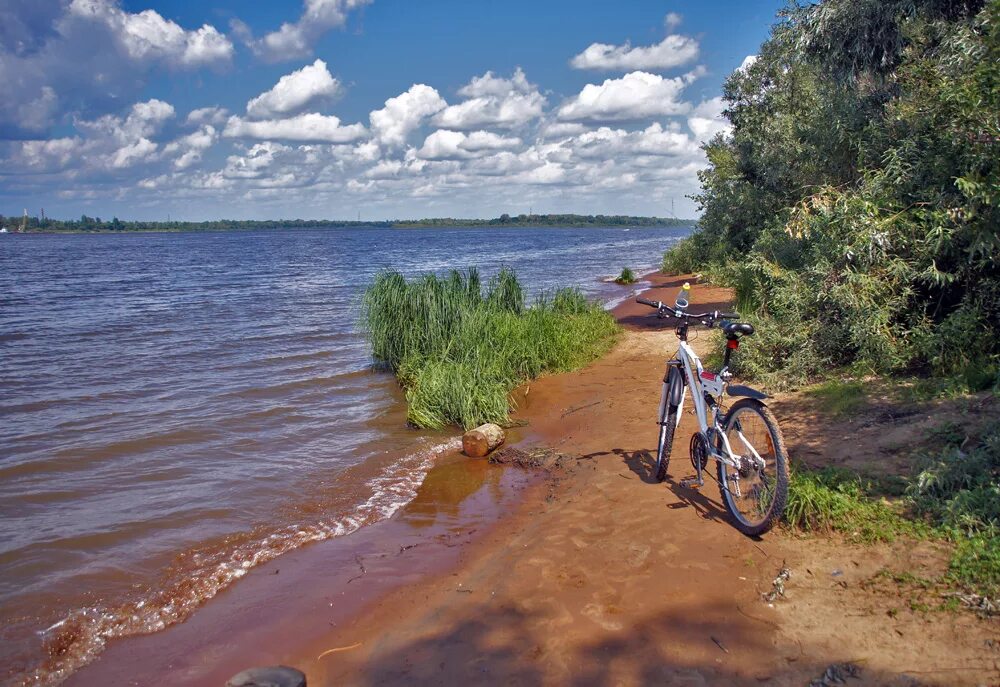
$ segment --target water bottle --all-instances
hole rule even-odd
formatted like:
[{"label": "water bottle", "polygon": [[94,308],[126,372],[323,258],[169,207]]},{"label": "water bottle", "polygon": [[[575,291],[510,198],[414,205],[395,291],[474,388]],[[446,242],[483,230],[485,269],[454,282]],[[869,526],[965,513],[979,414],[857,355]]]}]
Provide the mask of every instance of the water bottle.
[{"label": "water bottle", "polygon": [[678,293],[675,300],[675,310],[683,312],[687,310],[690,300],[690,291],[691,287],[689,283],[685,282]]}]

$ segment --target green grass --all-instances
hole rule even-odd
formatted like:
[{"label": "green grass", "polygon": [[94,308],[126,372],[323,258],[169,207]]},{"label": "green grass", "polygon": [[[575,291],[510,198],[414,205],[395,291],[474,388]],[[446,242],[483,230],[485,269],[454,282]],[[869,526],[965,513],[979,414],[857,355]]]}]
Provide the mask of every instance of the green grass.
[{"label": "green grass", "polygon": [[362,325],[368,335],[374,359],[394,372],[406,391],[409,421],[418,427],[439,428],[450,424],[468,428],[487,422],[505,423],[509,420],[510,392],[521,383],[545,373],[572,370],[591,361],[608,350],[620,329],[610,315],[574,289],[561,289],[527,307],[521,285],[512,271],[504,268],[483,288],[478,272],[472,268],[465,272],[453,271],[444,277],[429,275],[408,280],[394,270],[379,273],[363,297]]},{"label": "green grass", "polygon": [[619,276],[615,280],[615,282],[621,285],[628,285],[636,282],[636,276],[630,268],[624,266]]},{"label": "green grass", "polygon": [[864,480],[852,472],[843,469],[826,468],[816,471],[797,469],[792,472],[784,519],[789,525],[808,532],[839,532],[852,541],[867,543],[890,541],[903,534],[918,535],[921,530],[920,525],[904,518],[896,507],[881,498],[873,498],[874,482]]},{"label": "green grass", "polygon": [[814,471],[799,469],[793,471],[785,517],[788,525],[809,532],[839,532],[852,540],[864,543],[891,541],[900,536],[943,538],[954,543],[948,574],[950,581],[976,593],[993,598],[1000,592],[1000,423],[994,420],[973,441],[954,423],[945,423],[928,431],[928,438],[938,439],[936,449],[916,457],[914,470],[900,499],[891,504],[883,497],[884,493],[897,491],[879,480],[867,480],[847,470],[830,468]]},{"label": "green grass", "polygon": [[865,386],[862,382],[850,380],[831,380],[812,387],[804,392],[805,396],[818,402],[820,409],[829,414],[840,417],[853,414],[863,408],[866,404]]}]

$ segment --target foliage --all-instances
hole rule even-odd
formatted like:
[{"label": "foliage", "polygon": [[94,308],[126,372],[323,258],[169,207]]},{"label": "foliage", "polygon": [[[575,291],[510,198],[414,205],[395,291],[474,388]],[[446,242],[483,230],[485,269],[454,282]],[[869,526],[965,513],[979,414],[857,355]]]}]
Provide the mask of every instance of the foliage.
[{"label": "foliage", "polygon": [[803,394],[808,398],[812,398],[818,401],[821,409],[826,413],[836,416],[850,415],[856,412],[866,404],[865,391],[865,383],[858,381],[831,380],[806,390]]},{"label": "foliage", "polygon": [[754,64],[733,73],[725,84],[726,115],[734,127],[730,136],[717,136],[704,147],[711,167],[699,174],[703,190],[696,198],[703,212],[698,231],[666,254],[663,267],[675,271],[702,271],[735,288],[741,309],[763,334],[739,361],[743,373],[797,385],[833,367],[848,367],[859,373],[909,370],[962,379],[966,388],[987,388],[997,383],[1000,344],[1000,119],[1000,2],[927,0],[826,0],[818,4],[794,5],[782,14]]},{"label": "foliage", "polygon": [[826,468],[816,471],[797,469],[792,472],[785,512],[785,521],[790,525],[806,531],[839,532],[853,540],[868,543],[879,541],[893,541],[899,534],[919,532],[919,528],[905,519],[891,506],[883,500],[871,498],[872,483],[864,481],[854,473],[843,469]]},{"label": "foliage", "polygon": [[916,512],[946,531],[956,543],[956,551],[951,563],[952,574],[959,580],[992,593],[1000,591],[1000,422],[986,430],[979,441],[964,449],[952,431],[950,441],[945,428],[940,428],[945,447],[938,452],[920,457],[916,476],[909,488],[908,494]]},{"label": "foliage", "polygon": [[587,363],[607,350],[619,331],[611,316],[574,289],[563,289],[537,299],[533,306],[525,307],[523,289],[512,271],[505,268],[490,280],[484,295],[478,271],[471,269],[465,272],[453,271],[443,278],[430,274],[409,281],[397,271],[380,272],[364,295],[362,323],[371,344],[374,358],[395,372],[406,391],[409,420],[417,426],[435,428],[453,424],[468,428],[487,422],[506,423],[510,407],[509,394],[518,384],[547,372],[569,370]]},{"label": "foliage", "polygon": [[835,531],[861,542],[890,541],[901,534],[916,535],[931,534],[951,540],[955,545],[950,564],[950,577],[956,582],[980,594],[993,596],[1000,592],[1000,423],[994,422],[973,442],[951,422],[932,429],[927,436],[938,445],[934,451],[918,456],[914,473],[908,480],[900,501],[891,506],[882,496],[888,492],[895,494],[894,485],[865,479],[847,470],[831,468],[815,471],[800,469],[793,470],[785,516],[787,524],[805,531]]},{"label": "foliage", "polygon": [[619,276],[615,280],[615,282],[621,285],[628,285],[636,282],[636,276],[630,268],[624,266]]}]

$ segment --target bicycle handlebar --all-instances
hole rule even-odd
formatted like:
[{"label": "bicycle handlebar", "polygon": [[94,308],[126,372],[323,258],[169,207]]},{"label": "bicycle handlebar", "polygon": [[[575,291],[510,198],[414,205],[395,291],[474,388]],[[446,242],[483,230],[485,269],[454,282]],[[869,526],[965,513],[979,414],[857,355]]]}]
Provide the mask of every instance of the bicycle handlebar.
[{"label": "bicycle handlebar", "polygon": [[715,320],[720,319],[739,319],[740,315],[737,313],[724,313],[719,311],[697,314],[691,314],[678,311],[663,302],[653,301],[640,297],[636,297],[636,302],[657,309],[664,316],[702,320],[707,319]]}]

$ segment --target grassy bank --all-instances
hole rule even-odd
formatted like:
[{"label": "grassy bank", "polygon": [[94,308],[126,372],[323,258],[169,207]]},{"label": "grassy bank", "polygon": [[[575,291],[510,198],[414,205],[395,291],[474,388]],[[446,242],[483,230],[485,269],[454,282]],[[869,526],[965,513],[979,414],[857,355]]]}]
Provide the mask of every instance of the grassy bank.
[{"label": "grassy bank", "polygon": [[[797,530],[815,533],[837,532],[852,541],[863,543],[891,541],[899,537],[939,539],[953,543],[949,571],[939,583],[955,586],[995,600],[1000,588],[1000,422],[993,416],[968,414],[914,431],[907,441],[907,474],[862,475],[855,471],[835,468],[809,469],[799,464],[793,471],[785,522]],[[845,415],[864,417],[871,409],[853,381],[829,382],[805,390],[801,397],[818,403],[818,410],[835,421]],[[907,408],[913,405],[902,400],[907,394],[900,392],[898,407]]]},{"label": "grassy bank", "polygon": [[453,271],[445,278],[429,275],[408,280],[397,271],[383,271],[364,294],[362,323],[370,341],[374,359],[393,371],[406,391],[409,421],[418,426],[432,429],[454,424],[466,428],[486,422],[507,423],[510,409],[509,393],[519,384],[547,372],[567,371],[582,366],[609,350],[619,330],[612,317],[597,305],[589,303],[578,290],[561,289],[526,306],[522,287],[512,270],[503,269],[484,288],[477,270]]}]

